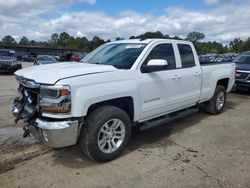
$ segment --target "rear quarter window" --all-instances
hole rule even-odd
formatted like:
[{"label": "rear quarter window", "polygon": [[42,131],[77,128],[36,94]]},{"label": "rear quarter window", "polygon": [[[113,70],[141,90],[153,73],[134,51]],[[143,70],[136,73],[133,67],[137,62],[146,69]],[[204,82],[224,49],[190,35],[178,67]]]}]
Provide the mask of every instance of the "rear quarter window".
[{"label": "rear quarter window", "polygon": [[181,59],[182,64],[182,68],[187,68],[195,66],[195,62],[193,52],[191,46],[187,44],[179,44],[177,45],[178,47]]}]

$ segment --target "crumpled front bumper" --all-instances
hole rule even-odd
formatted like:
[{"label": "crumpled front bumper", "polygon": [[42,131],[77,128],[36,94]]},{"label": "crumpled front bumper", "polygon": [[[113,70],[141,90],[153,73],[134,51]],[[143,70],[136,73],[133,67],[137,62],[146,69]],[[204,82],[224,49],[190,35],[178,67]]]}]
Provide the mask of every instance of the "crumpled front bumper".
[{"label": "crumpled front bumper", "polygon": [[80,126],[79,121],[52,121],[54,122],[37,119],[36,120],[36,126],[29,126],[31,132],[34,137],[39,140],[42,144],[55,148],[60,148],[75,145],[77,142],[79,134],[80,128]]},{"label": "crumpled front bumper", "polygon": [[[31,133],[38,140],[45,145],[57,148],[65,147],[74,145],[78,142],[79,133],[81,129],[81,124],[79,120],[66,119],[62,119],[50,118],[49,120],[42,117],[38,110],[37,104],[33,101],[36,101],[38,96],[37,95],[36,87],[31,87],[34,89],[31,91],[26,91],[29,89],[22,91],[20,87],[18,92],[22,92],[22,96],[16,97],[14,100],[12,112],[15,117],[16,117],[15,122],[17,122],[22,119],[24,123],[23,129],[24,133],[23,138],[27,137]],[[33,86],[32,84],[28,86]]]}]

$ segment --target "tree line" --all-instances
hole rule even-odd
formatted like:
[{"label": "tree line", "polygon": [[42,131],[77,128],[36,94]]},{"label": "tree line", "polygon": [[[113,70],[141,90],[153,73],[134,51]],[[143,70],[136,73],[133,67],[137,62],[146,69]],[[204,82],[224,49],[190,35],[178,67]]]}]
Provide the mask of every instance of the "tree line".
[{"label": "tree line", "polygon": [[[227,53],[231,52],[238,53],[245,51],[250,51],[250,37],[245,40],[241,40],[240,38],[236,38],[227,45],[225,46],[221,43],[214,41],[210,41],[206,42],[202,41],[205,39],[205,34],[200,32],[194,31],[189,33],[186,38],[182,38],[178,36],[174,36],[166,35],[159,31],[154,32],[147,32],[143,34],[136,36],[130,36],[129,39],[138,39],[157,38],[170,39],[187,40],[193,42],[199,55],[202,54],[214,53],[219,54]],[[85,52],[89,52],[93,50],[99,46],[103,44],[112,41],[110,40],[105,40],[97,36],[95,36],[90,40],[85,37],[75,37],[65,32],[59,33],[53,33],[48,41],[40,41],[30,40],[24,35],[18,42],[10,35],[4,36],[0,42],[0,44],[11,45],[28,45],[48,47],[59,48],[68,48],[77,49]],[[125,39],[120,37],[116,37],[115,40],[120,40]]]}]

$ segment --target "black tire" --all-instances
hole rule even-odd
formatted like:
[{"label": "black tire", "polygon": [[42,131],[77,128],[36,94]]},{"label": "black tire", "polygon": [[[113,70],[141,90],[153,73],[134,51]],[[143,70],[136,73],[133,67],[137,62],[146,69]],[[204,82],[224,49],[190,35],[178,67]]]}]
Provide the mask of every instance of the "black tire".
[{"label": "black tire", "polygon": [[9,71],[10,74],[14,74],[18,69],[14,70]]},{"label": "black tire", "polygon": [[[221,85],[217,85],[213,96],[209,101],[204,104],[204,110],[209,113],[215,115],[221,114],[224,110],[225,105],[226,101],[226,92],[225,87]],[[222,95],[222,93],[224,97],[224,101],[222,106],[220,108],[217,104],[217,100],[219,96],[217,95]]]},{"label": "black tire", "polygon": [[[98,162],[105,162],[110,161],[118,157],[124,150],[128,143],[130,139],[131,133],[131,122],[126,112],[125,113],[122,109],[112,106],[102,106],[93,111],[90,115],[86,117],[86,120],[82,128],[79,142],[81,150],[90,158],[93,159]],[[105,123],[111,121],[109,120],[116,119],[121,120],[125,128],[125,135],[121,144],[115,151],[110,153],[106,153],[102,151],[101,150],[98,145],[98,140],[99,132]]]}]

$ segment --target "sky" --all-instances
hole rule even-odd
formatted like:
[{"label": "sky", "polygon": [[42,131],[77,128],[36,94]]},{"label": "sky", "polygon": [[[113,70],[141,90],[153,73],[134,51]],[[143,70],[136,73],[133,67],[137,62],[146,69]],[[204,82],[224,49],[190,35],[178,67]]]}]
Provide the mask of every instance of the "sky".
[{"label": "sky", "polygon": [[139,35],[149,31],[160,31],[165,34],[168,34],[172,36],[176,35],[184,38],[189,32],[194,31],[203,32],[206,36],[205,41],[217,41],[226,44],[236,38],[247,39],[250,35],[250,0],[7,0],[0,0],[0,39],[6,35],[11,35],[18,41],[22,36],[26,36],[30,39],[36,40],[45,41],[50,39],[51,34],[56,33],[66,32],[76,37],[80,37],[84,36],[90,39],[96,35],[106,40],[109,39],[113,40],[117,37],[129,38],[132,35]]}]

